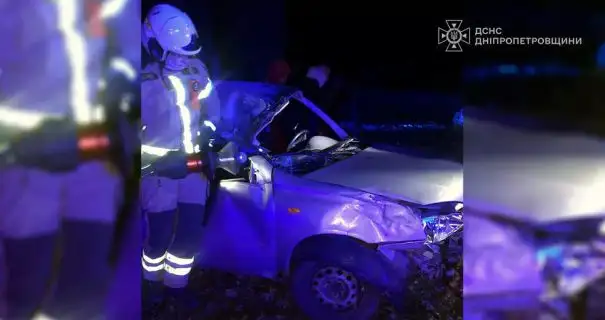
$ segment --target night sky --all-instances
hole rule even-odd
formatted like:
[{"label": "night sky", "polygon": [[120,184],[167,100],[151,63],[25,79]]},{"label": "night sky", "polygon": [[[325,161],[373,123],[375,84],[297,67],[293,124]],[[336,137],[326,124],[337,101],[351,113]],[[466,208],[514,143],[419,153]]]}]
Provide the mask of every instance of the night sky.
[{"label": "night sky", "polygon": [[[188,12],[195,21],[208,49],[221,57],[221,64],[230,69],[240,69],[247,74],[261,74],[270,60],[286,57],[296,67],[321,62],[328,63],[338,73],[365,86],[390,87],[427,87],[457,89],[460,67],[493,63],[557,61],[567,64],[588,67],[592,66],[596,46],[605,33],[605,25],[587,8],[579,9],[562,1],[551,1],[548,6],[531,5],[531,1],[526,1],[524,7],[475,5],[478,1],[466,1],[463,15],[460,6],[431,2],[417,2],[412,6],[388,1],[354,2],[307,0],[263,0],[251,2],[242,0],[158,1],[144,1],[144,13],[153,3],[162,2],[172,3]],[[507,35],[526,36],[584,37],[584,46],[569,48],[507,47],[489,48],[471,47],[463,53],[445,53],[436,43],[437,27],[444,26],[444,19],[463,19],[467,26],[498,26],[503,28]]]},{"label": "night sky", "polygon": [[[296,69],[304,70],[309,64],[328,63],[335,73],[363,86],[399,89],[407,87],[441,87],[456,90],[462,55],[444,54],[436,44],[437,26],[444,20],[440,17],[417,19],[421,16],[430,17],[433,9],[427,4],[415,4],[415,9],[384,1],[384,5],[370,8],[365,1],[360,4],[318,1],[291,1],[263,0],[252,3],[241,0],[209,1],[178,1],[170,1],[188,12],[196,22],[202,35],[208,32],[203,27],[212,28],[210,38],[214,51],[220,51],[222,65],[255,72],[259,74],[267,69],[268,64],[272,59],[287,58]],[[151,6],[147,3],[161,1],[144,1],[144,10]],[[256,66],[243,66],[243,60]]]},{"label": "night sky", "polygon": [[288,18],[291,40],[288,53],[292,58],[311,61],[324,59],[337,70],[364,87],[383,87],[395,89],[412,88],[443,88],[454,90],[458,88],[458,74],[463,56],[454,54],[445,55],[437,46],[436,39],[437,27],[442,20],[427,7],[420,4],[415,9],[396,3],[373,7],[364,2],[354,6],[344,7],[320,5],[320,1],[311,1],[289,6]]},{"label": "night sky", "polygon": [[[601,76],[578,79],[533,79],[529,81],[508,79],[470,85],[462,82],[461,72],[465,67],[504,64],[536,64],[553,63],[576,67],[593,73],[597,46],[605,40],[605,16],[567,1],[550,1],[548,5],[536,5],[537,1],[525,1],[523,6],[484,4],[478,1],[466,1],[463,8],[457,4],[429,2],[415,2],[408,5],[388,1],[352,2],[309,0],[260,0],[252,2],[243,0],[168,1],[187,11],[197,24],[208,57],[203,57],[213,73],[225,78],[263,81],[270,61],[285,57],[298,72],[304,72],[309,65],[326,62],[332,69],[334,77],[343,78],[349,88],[374,88],[400,90],[420,90],[463,95],[467,105],[486,105],[494,103],[517,110],[538,109],[564,117],[581,113],[588,119],[602,116],[604,99],[599,88],[604,83]],[[464,19],[464,25],[471,27],[484,26],[501,27],[507,36],[583,37],[583,46],[566,47],[483,47],[467,46],[463,53],[446,53],[443,46],[437,46],[437,27],[444,27],[446,19]],[[145,10],[153,3],[161,1],[143,1]]]}]

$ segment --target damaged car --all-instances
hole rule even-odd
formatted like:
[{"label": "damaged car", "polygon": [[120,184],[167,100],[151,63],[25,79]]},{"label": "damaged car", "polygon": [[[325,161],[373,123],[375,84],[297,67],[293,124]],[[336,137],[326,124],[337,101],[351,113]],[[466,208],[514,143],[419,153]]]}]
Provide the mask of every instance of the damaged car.
[{"label": "damaged car", "polygon": [[367,145],[351,136],[317,106],[296,89],[260,83],[226,81],[216,85],[225,112],[231,114],[233,133],[231,140],[245,147],[240,169],[221,173],[216,193],[207,215],[199,267],[214,268],[239,274],[288,279],[293,299],[306,315],[313,319],[371,319],[378,309],[383,293],[388,292],[397,306],[401,301],[410,261],[405,252],[445,239],[453,233],[462,231],[462,163],[425,157],[403,150],[385,150]]}]

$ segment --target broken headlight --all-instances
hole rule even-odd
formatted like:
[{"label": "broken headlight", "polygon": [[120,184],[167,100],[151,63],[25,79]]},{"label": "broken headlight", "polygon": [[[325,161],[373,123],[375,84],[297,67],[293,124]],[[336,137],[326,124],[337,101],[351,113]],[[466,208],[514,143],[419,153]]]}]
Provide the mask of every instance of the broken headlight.
[{"label": "broken headlight", "polygon": [[[566,223],[579,231],[584,235],[581,238],[571,237],[559,234],[550,235],[549,239],[552,244],[543,245],[537,252],[537,257],[544,279],[547,284],[543,297],[546,300],[556,299],[560,297],[567,297],[574,296],[599,279],[605,277],[605,236],[599,229],[596,233],[588,231],[587,228],[580,228],[578,222]],[[599,225],[599,221],[593,221],[592,224]],[[555,242],[559,237],[564,239]]]},{"label": "broken headlight", "polygon": [[424,231],[427,237],[426,239],[426,243],[433,244],[443,241],[455,233],[461,231],[463,227],[463,203],[459,202],[447,202],[449,203],[436,204],[425,206],[419,208],[422,220]]}]

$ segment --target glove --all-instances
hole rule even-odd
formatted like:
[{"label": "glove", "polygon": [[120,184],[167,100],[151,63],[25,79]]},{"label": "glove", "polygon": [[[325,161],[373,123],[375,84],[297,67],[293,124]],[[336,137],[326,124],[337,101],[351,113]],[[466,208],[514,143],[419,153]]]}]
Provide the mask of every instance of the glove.
[{"label": "glove", "polygon": [[152,166],[156,175],[172,179],[181,179],[186,177],[188,173],[187,162],[187,154],[179,151],[171,151],[165,155],[154,162]]},{"label": "glove", "polygon": [[216,140],[218,135],[215,130],[207,126],[203,125],[202,124],[199,129],[200,134],[198,140],[198,142],[200,145],[201,150],[207,150],[208,147]]},{"label": "glove", "polygon": [[45,121],[38,127],[17,138],[10,146],[9,152],[14,160],[15,164],[29,167],[33,167],[54,172],[60,172],[69,171],[74,169],[80,164],[77,129],[76,124],[68,119],[50,119]]}]

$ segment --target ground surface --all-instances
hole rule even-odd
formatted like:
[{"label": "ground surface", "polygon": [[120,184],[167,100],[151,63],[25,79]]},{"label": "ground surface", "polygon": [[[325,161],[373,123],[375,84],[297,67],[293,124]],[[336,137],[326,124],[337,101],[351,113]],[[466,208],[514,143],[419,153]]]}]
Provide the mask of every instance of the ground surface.
[{"label": "ground surface", "polygon": [[[290,300],[286,284],[259,278],[241,277],[216,271],[198,269],[194,271],[190,280],[191,291],[195,293],[198,304],[192,314],[184,319],[257,320],[270,320],[283,319],[292,320],[305,319]],[[375,316],[377,320],[442,320],[461,320],[461,239],[455,239],[449,242],[449,262],[444,264],[436,253],[428,247],[424,250],[410,253],[410,257],[423,268],[411,267],[412,276],[409,283],[404,312],[399,313],[385,300],[379,314]],[[173,312],[176,308],[174,302],[145,309],[143,319],[176,319]],[[443,277],[444,273],[450,276]]]}]

